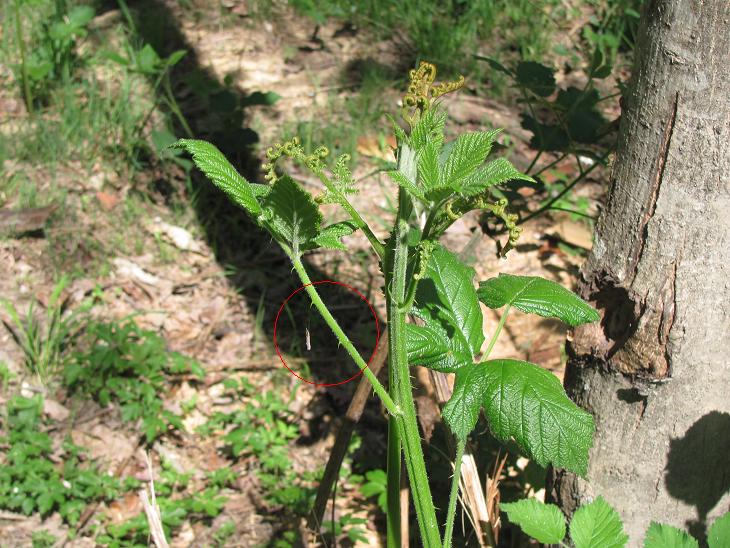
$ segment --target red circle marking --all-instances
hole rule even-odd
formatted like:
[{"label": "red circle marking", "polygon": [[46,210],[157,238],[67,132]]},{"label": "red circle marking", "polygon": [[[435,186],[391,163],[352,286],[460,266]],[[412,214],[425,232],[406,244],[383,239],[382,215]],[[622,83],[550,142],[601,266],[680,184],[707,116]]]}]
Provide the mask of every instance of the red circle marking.
[{"label": "red circle marking", "polygon": [[379,321],[373,307],[366,297],[356,289],[344,283],[330,280],[323,280],[304,285],[294,291],[284,300],[277,313],[274,323],[273,339],[276,352],[284,366],[296,377],[302,381],[315,386],[322,387],[337,386],[347,383],[362,375],[363,371],[361,370],[348,379],[334,383],[317,383],[303,378],[288,366],[281,353],[277,341],[277,327],[280,315],[288,301],[298,293],[311,285],[313,286],[321,284],[332,284],[344,287],[357,294],[369,307],[375,321],[376,329],[376,336],[375,347],[367,363],[368,368],[375,355],[380,337]]}]

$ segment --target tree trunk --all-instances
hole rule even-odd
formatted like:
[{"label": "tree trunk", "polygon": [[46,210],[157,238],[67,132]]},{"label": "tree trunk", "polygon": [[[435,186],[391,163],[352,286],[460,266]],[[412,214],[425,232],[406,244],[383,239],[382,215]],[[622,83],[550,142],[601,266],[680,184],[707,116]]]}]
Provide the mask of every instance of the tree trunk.
[{"label": "tree trunk", "polygon": [[640,545],[651,520],[686,528],[701,538],[715,517],[730,509],[730,224],[730,2],[726,0],[649,0],[646,6],[631,85],[621,122],[621,131],[608,202],[598,224],[593,251],[583,270],[582,294],[602,312],[601,322],[576,329],[569,341],[565,388],[576,402],[594,414],[597,429],[586,481],[561,471],[552,473],[549,495],[570,515],[579,505],[601,495],[620,512],[632,546]]}]

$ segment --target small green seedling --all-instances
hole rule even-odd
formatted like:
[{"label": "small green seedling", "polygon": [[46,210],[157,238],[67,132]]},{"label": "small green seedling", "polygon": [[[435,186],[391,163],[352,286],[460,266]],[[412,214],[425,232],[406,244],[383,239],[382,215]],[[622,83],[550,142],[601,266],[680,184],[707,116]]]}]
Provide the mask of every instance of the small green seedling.
[{"label": "small green seedling", "polygon": [[[264,230],[268,231],[289,257],[314,306],[370,382],[389,414],[387,462],[387,546],[400,546],[400,470],[404,457],[419,526],[421,544],[427,547],[451,546],[460,465],[467,437],[474,428],[483,408],[493,434],[502,441],[515,440],[525,453],[543,466],[549,463],[585,475],[594,427],[593,418],[569,400],[556,376],[531,363],[509,359],[488,359],[511,309],[558,318],[572,326],[598,320],[598,313],[574,294],[542,278],[503,275],[474,285],[474,272],[438,241],[446,229],[464,214],[475,209],[490,212],[502,220],[510,234],[501,252],[506,253],[518,237],[517,216],[507,211],[507,199],[493,197],[496,187],[514,180],[531,180],[504,158],[489,159],[499,131],[464,133],[446,144],[444,136],[446,113],[439,107],[438,98],[463,86],[463,80],[435,85],[435,66],[425,62],[410,72],[410,85],[403,99],[403,116],[407,129],[393,122],[397,144],[397,168],[388,174],[399,186],[397,214],[388,239],[382,242],[350,200],[358,192],[345,155],[337,159],[329,170],[325,163],[328,152],[323,146],[308,154],[296,139],[267,149],[266,184],[253,184],[242,177],[215,146],[200,140],[181,140],[175,145],[190,152],[196,165]],[[341,239],[357,230],[363,231],[380,263],[384,277],[389,335],[389,380],[387,389],[375,377],[321,299],[302,261],[303,254],[317,248],[348,249]],[[454,392],[442,415],[458,441],[446,527],[442,537],[431,494],[417,422],[410,377],[410,363],[457,375]],[[284,156],[299,162],[318,177],[326,190],[316,198],[290,176],[280,174],[277,167]],[[479,300],[491,308],[503,308],[502,317],[485,351]],[[324,227],[320,205],[337,203],[350,218]]]}]

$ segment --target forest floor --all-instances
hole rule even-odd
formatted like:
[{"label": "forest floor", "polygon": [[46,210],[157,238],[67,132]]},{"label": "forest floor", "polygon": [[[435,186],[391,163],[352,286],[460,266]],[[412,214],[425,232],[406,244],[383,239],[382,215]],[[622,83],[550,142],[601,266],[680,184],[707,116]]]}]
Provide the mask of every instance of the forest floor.
[{"label": "forest floor", "polygon": [[[164,347],[201,365],[202,377],[189,368],[167,373],[161,385],[141,374],[143,384],[164,388],[156,393],[164,426],[155,430],[132,408],[157,409],[129,386],[104,397],[91,379],[41,384],[26,369],[26,356],[14,338],[23,338],[6,307],[0,310],[0,363],[6,364],[0,402],[6,408],[14,398],[44,395],[36,425],[51,441],[50,459],[58,470],[71,460],[64,439],[84,448],[79,464],[119,478],[137,478],[136,490],[150,481],[147,455],[158,489],[178,518],[166,518],[172,546],[295,546],[304,524],[300,504],[310,499],[358,380],[332,388],[303,383],[286,370],[274,347],[274,320],[283,302],[298,286],[283,254],[219,196],[202,190],[198,175],[186,186],[186,166],[171,162],[145,172],[119,168],[115,163],[88,157],[46,164],[9,158],[3,164],[3,180],[35,182],[35,205],[57,204],[44,229],[0,238],[0,295],[24,316],[34,301],[42,315],[53,306],[53,291],[60,272],[70,274],[60,300],[69,311],[94,300],[72,358],[103,378],[130,377],[121,364],[136,352],[162,361],[150,332],[164,340]],[[157,4],[166,29],[160,35],[188,52],[179,69],[218,82],[218,100],[245,104],[245,125],[257,133],[260,147],[228,142],[228,149],[239,149],[238,163],[252,180],[263,180],[260,167],[267,145],[306,130],[356,155],[357,205],[383,238],[392,215],[396,186],[378,170],[393,157],[384,112],[396,113],[402,89],[380,88],[367,105],[358,94],[360,72],[380,66],[401,70],[398,41],[377,39],[364,30],[330,23],[319,25],[288,12],[260,25],[252,25],[238,2],[213,13],[190,12],[171,1]],[[527,223],[517,246],[505,259],[497,258],[499,235],[491,234],[475,211],[453,225],[444,236],[445,245],[468,259],[480,281],[502,272],[545,276],[573,289],[591,242],[591,225],[561,213],[539,216]],[[125,529],[144,509],[135,489],[120,489],[108,496],[83,498],[75,520],[65,518],[60,502],[42,515],[24,509],[0,511],[0,545],[27,546],[42,529],[66,546],[144,544],[139,521]],[[384,517],[373,495],[378,474],[367,474],[384,466],[386,420],[379,406],[372,400],[359,426],[327,519],[336,521],[340,545],[380,546]],[[467,83],[467,90],[443,101],[450,116],[447,135],[488,127],[504,127],[505,152],[519,169],[531,163],[530,136],[519,124],[520,105],[474,94]],[[335,382],[354,370],[346,355],[317,333],[310,350],[304,350],[310,320],[303,299],[280,324],[280,352],[298,373],[319,383]],[[356,288],[371,302],[383,328],[385,320],[381,273],[358,232],[346,239],[348,252],[315,251],[305,257],[312,280],[334,280]],[[562,378],[566,330],[559,322],[513,313],[492,356],[517,358],[540,364]],[[372,315],[362,300],[345,291],[333,289],[324,297],[340,309],[366,357],[374,348]],[[196,134],[206,134],[217,122],[196,103],[193,79],[177,78],[174,93]],[[6,135],[29,122],[16,87],[0,91],[0,105],[9,115],[0,127]],[[588,212],[595,215],[605,190],[607,172],[599,168],[575,189],[575,196],[589,200]],[[113,9],[96,16],[90,48],[112,43],[123,14]],[[122,328],[129,317],[141,330],[122,348],[97,337],[90,325]],[[539,480],[525,479],[525,459],[513,458],[502,481],[518,492],[541,489]],[[420,385],[418,402],[425,432],[441,428],[430,386]],[[484,332],[492,332],[500,316],[484,307]],[[353,126],[347,108],[374,112]],[[317,192],[318,182],[292,167],[294,176]],[[92,352],[99,349],[119,352],[110,365]],[[441,436],[433,435],[434,453],[448,453]],[[140,79],[135,94],[150,94],[150,81]],[[21,198],[10,196],[3,210],[18,210]],[[114,72],[101,70],[96,76],[114,85]],[[569,162],[555,166],[567,176],[576,174]],[[484,454],[484,470],[492,470],[494,453]],[[439,469],[445,484],[450,472],[444,458]],[[248,101],[275,92],[277,101]],[[234,116],[234,109],[219,105],[220,116]]]}]

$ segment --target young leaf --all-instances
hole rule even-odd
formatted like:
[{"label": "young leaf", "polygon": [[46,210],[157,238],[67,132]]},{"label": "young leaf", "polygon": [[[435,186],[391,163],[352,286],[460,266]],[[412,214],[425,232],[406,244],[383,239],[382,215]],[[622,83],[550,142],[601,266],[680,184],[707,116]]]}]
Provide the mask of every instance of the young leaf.
[{"label": "young leaf", "polygon": [[[317,236],[310,241],[310,242],[311,248],[320,247],[332,249],[347,250],[341,241],[342,237],[352,234],[357,230],[357,226],[352,221],[342,221],[330,225],[322,229]],[[306,250],[310,248],[309,246],[305,246]]]},{"label": "young leaf", "polygon": [[623,526],[618,513],[600,496],[590,504],[582,506],[576,511],[570,524],[570,534],[576,548],[621,548],[625,546],[629,538],[623,531]]},{"label": "young leaf", "polygon": [[441,171],[440,186],[457,189],[461,181],[473,173],[485,160],[491,149],[493,142],[501,130],[495,130],[488,132],[478,132],[464,133],[457,138]]},{"label": "young leaf", "polygon": [[480,283],[478,294],[480,300],[490,308],[499,308],[508,304],[527,313],[532,313],[547,317],[557,317],[571,326],[597,321],[600,317],[596,310],[573,293],[554,282],[538,277],[501,274],[499,276]]},{"label": "young leaf", "polygon": [[581,475],[587,473],[588,453],[593,441],[594,423],[591,415],[580,408],[568,398],[560,382],[556,376],[534,364],[512,359],[490,360],[476,365],[484,379],[485,386],[484,408],[493,434],[502,441],[515,440],[525,452],[541,466],[551,463],[556,467],[563,467]]},{"label": "young leaf", "polygon": [[727,548],[730,544],[730,511],[717,519],[710,527],[708,533],[708,542],[709,548]]},{"label": "young leaf", "polygon": [[473,357],[468,348],[458,349],[453,346],[443,328],[434,321],[429,324],[422,326],[407,323],[406,330],[408,357],[409,364],[420,365],[445,373],[453,372],[466,364],[471,364]]},{"label": "young leaf", "polygon": [[455,189],[465,196],[472,196],[480,193],[492,186],[504,183],[516,179],[534,182],[534,179],[520,172],[505,158],[498,158],[482,167],[460,182]]},{"label": "young leaf", "polygon": [[226,193],[232,201],[241,207],[254,217],[258,217],[262,210],[252,191],[250,183],[240,175],[220,151],[212,144],[202,140],[180,139],[171,147],[184,149],[191,154],[196,165],[212,182]]},{"label": "young leaf", "polygon": [[479,351],[484,340],[482,328],[482,314],[473,284],[474,270],[460,262],[456,256],[439,245],[432,253],[426,271],[426,275],[419,285],[416,300],[419,307],[434,320],[439,320],[450,335],[453,345],[460,349],[468,349],[472,357]]},{"label": "young leaf", "polygon": [[565,519],[559,508],[552,504],[545,504],[534,499],[524,499],[514,503],[503,503],[499,506],[508,516],[509,521],[518,525],[526,534],[544,544],[558,544],[564,539],[566,530]]},{"label": "young leaf", "polygon": [[300,187],[291,177],[283,176],[276,181],[262,203],[270,217],[265,221],[266,225],[277,239],[289,245],[295,254],[301,249],[305,249],[308,242],[318,236],[322,216],[311,195]]},{"label": "young leaf", "polygon": [[387,175],[395,182],[414,196],[424,201],[424,194],[422,190],[403,173],[399,170],[387,171]]},{"label": "young leaf", "polygon": [[438,108],[432,108],[425,111],[412,130],[409,139],[410,146],[417,152],[429,143],[434,143],[437,149],[440,149],[443,144],[443,134],[446,118],[446,112]]},{"label": "young leaf", "polygon": [[686,532],[672,526],[652,522],[649,527],[644,541],[644,548],[699,548],[698,542]]},{"label": "young leaf", "polygon": [[423,188],[427,191],[437,187],[439,183],[439,150],[436,142],[431,141],[418,151],[418,178]]}]

